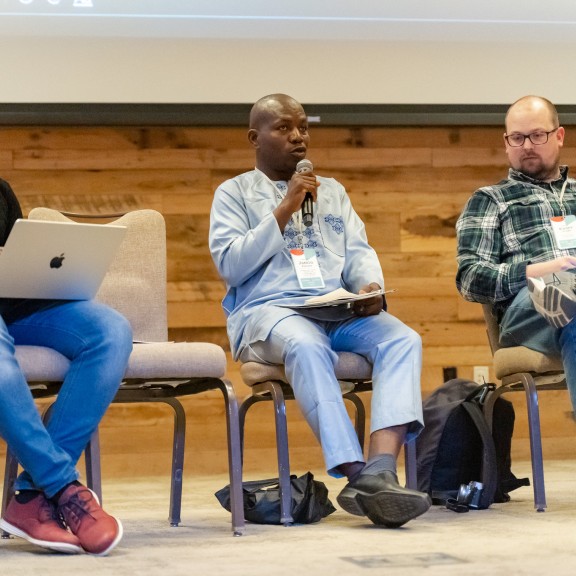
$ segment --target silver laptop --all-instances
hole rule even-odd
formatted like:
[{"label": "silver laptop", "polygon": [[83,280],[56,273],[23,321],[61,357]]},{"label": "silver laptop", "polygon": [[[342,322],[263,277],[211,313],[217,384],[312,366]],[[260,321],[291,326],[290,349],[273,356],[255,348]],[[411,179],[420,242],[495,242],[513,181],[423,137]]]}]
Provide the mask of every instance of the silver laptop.
[{"label": "silver laptop", "polygon": [[94,298],[126,232],[126,227],[121,226],[18,219],[15,224],[0,254],[0,298],[11,298],[83,300]]}]

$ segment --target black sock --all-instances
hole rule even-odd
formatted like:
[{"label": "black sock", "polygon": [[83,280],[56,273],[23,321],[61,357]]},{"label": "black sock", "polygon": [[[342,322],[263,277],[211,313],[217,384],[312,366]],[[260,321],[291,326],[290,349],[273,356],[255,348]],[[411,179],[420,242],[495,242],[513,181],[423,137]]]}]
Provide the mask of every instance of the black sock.
[{"label": "black sock", "polygon": [[75,480],[75,481],[71,482],[66,485],[60,490],[52,497],[50,499],[54,504],[58,505],[59,499],[69,486],[73,485],[78,486],[82,486],[81,482]]},{"label": "black sock", "polygon": [[15,500],[20,504],[25,504],[31,501],[37,497],[41,492],[37,490],[29,489],[31,490],[21,490],[17,492],[14,496]]},{"label": "black sock", "polygon": [[348,481],[353,484],[358,478],[363,471],[364,467],[364,463],[360,462],[355,462],[356,465],[352,467],[349,471],[348,476]]}]

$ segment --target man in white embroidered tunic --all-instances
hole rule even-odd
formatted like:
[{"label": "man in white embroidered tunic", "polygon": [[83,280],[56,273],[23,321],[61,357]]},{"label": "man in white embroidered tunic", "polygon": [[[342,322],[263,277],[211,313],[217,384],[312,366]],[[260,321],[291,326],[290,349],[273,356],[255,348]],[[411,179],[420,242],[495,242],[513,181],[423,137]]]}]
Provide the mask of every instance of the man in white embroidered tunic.
[{"label": "man in white embroidered tunic", "polygon": [[[284,365],[300,409],[321,444],[328,473],[336,477],[347,476],[348,482],[336,500],[349,513],[368,517],[373,523],[395,528],[427,511],[431,503],[428,495],[399,486],[396,473],[396,459],[404,442],[414,438],[423,427],[420,384],[421,364],[421,339],[417,333],[385,311],[384,280],[378,257],[367,241],[364,225],[356,214],[342,185],[333,179],[317,176],[312,172],[296,172],[298,162],[306,157],[309,140],[307,117],[300,103],[285,94],[274,94],[262,98],[252,107],[248,138],[255,150],[256,169],[224,182],[217,188],[211,212],[210,251],[218,270],[228,288],[223,304],[234,359]],[[370,439],[367,464],[347,412],[335,374],[336,351],[348,351],[363,355],[373,364],[373,386]],[[356,302],[344,318],[316,320],[289,306],[340,288],[356,293],[378,292],[375,296]],[[302,221],[301,207],[308,192],[314,200],[313,223],[307,228]]]}]

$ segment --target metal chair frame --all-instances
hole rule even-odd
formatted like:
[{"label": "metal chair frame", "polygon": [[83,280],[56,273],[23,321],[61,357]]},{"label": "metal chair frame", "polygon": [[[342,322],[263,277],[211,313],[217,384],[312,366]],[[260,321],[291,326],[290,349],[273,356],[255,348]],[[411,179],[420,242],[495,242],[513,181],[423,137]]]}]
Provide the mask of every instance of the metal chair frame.
[{"label": "metal chair frame", "polygon": [[[515,371],[509,374],[499,374],[498,361],[502,354],[514,354],[516,350],[525,347],[502,348],[499,343],[499,328],[497,320],[494,316],[490,305],[483,304],[483,310],[488,338],[495,364],[497,378],[501,379],[501,384],[488,397],[484,406],[484,413],[490,429],[492,429],[494,404],[501,395],[510,392],[524,392],[526,396],[534,498],[534,506],[537,512],[544,512],[547,506],[545,488],[542,443],[538,391],[551,390],[561,390],[567,387],[561,360],[557,358],[548,358],[537,352],[531,351],[535,359],[546,368],[546,372],[527,371]],[[550,376],[556,379],[550,383]]]},{"label": "metal chair frame", "polygon": [[[249,408],[260,401],[273,401],[277,454],[281,508],[281,523],[287,527],[293,523],[291,512],[290,463],[288,440],[288,430],[286,412],[286,400],[294,400],[294,395],[292,389],[286,380],[267,380],[250,385],[252,393],[242,401],[239,412],[242,453],[244,449],[244,433],[246,417]],[[354,424],[360,445],[364,447],[365,439],[366,413],[363,401],[357,393],[368,392],[372,391],[372,381],[360,379],[347,379],[343,381],[352,383],[355,387],[350,391],[343,393],[343,398],[352,403],[354,410]],[[405,444],[405,459],[406,485],[411,488],[416,488],[417,484],[416,471],[416,459],[415,442]]]}]

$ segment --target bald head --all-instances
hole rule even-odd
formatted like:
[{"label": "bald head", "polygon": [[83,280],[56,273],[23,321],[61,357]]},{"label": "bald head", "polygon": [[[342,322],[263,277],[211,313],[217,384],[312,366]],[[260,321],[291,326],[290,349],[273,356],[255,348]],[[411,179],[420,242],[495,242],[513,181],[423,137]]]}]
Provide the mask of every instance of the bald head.
[{"label": "bald head", "polygon": [[272,117],[278,116],[284,111],[290,112],[293,111],[302,111],[303,109],[300,103],[290,96],[284,94],[279,93],[267,95],[261,98],[254,104],[250,112],[249,129],[259,129],[263,123],[267,121]]},{"label": "bald head", "polygon": [[539,96],[529,95],[521,98],[512,104],[508,109],[505,120],[505,127],[507,132],[509,129],[509,119],[521,116],[533,116],[537,115],[547,120],[552,128],[559,126],[559,118],[555,107],[553,103],[547,99]]}]

